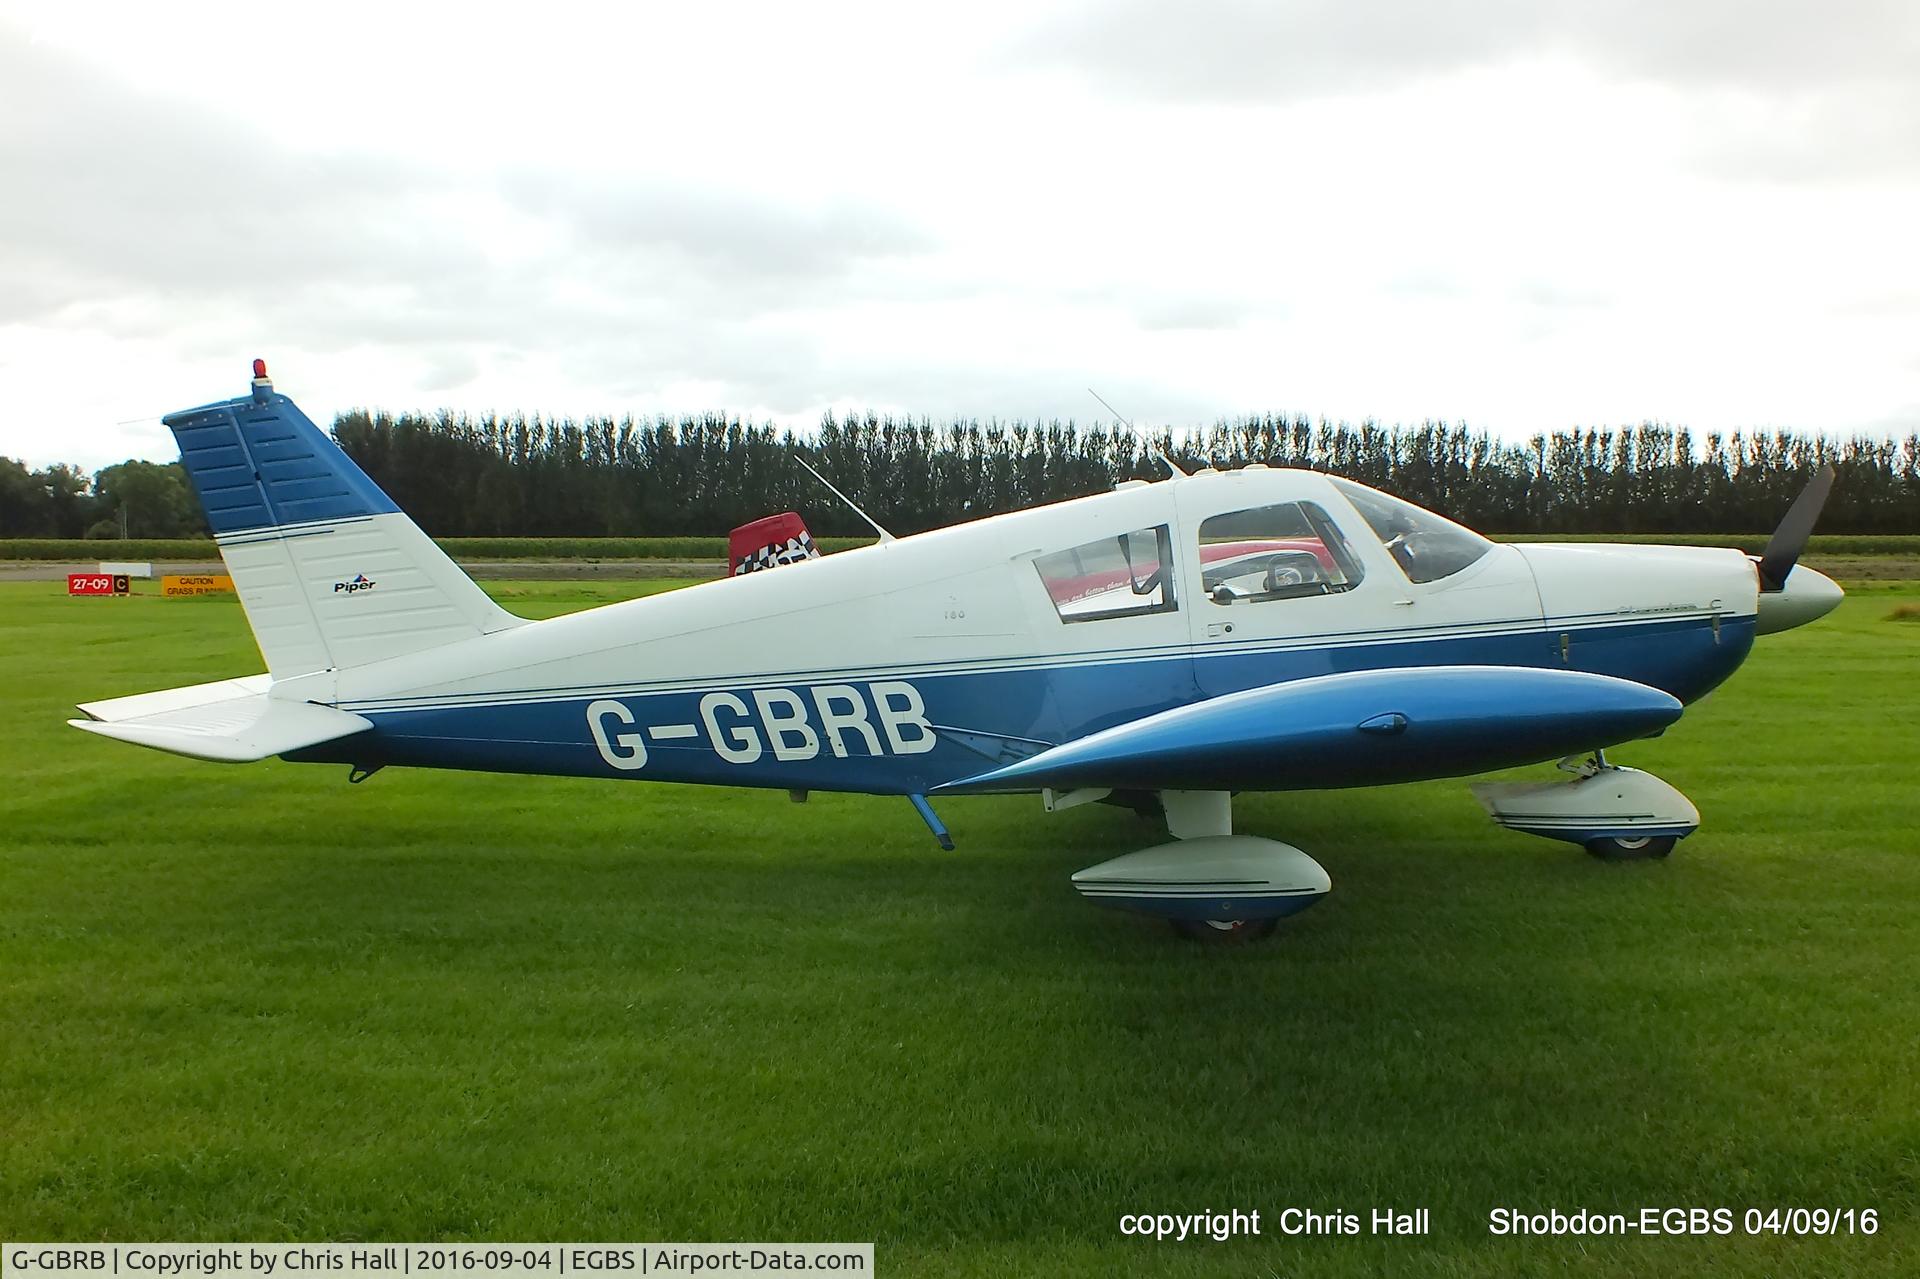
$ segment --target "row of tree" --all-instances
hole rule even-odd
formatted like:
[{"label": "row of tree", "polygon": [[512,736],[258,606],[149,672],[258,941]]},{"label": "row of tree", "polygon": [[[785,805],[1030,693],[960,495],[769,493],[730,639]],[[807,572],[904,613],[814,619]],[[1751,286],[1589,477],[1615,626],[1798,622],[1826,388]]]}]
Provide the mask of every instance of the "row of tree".
[{"label": "row of tree", "polygon": [[0,537],[97,538],[167,538],[202,535],[207,527],[180,464],[131,460],[104,469],[90,476],[79,467],[57,464],[35,471],[15,459],[0,457]]},{"label": "row of tree", "polygon": [[1261,462],[1334,472],[1390,491],[1490,532],[1664,532],[1749,533],[1770,529],[1817,468],[1832,464],[1839,478],[1820,528],[1834,533],[1920,533],[1920,433],[1903,439],[1835,439],[1778,432],[1707,433],[1651,423],[1624,429],[1566,430],[1510,444],[1462,426],[1429,423],[1409,428],[1263,416],[1230,420],[1184,435],[1062,423],[909,420],[875,415],[827,417],[815,432],[779,431],[723,415],[614,421],[352,412],[334,422],[337,440],[424,527],[441,535],[709,535],[775,510],[801,509],[816,533],[850,535],[868,530],[795,462],[804,456],[885,526],[905,533],[1106,489],[1120,479],[1164,477],[1162,452],[1185,469]]},{"label": "row of tree", "polygon": [[[1557,432],[1510,444],[1455,424],[1385,427],[1267,416],[1236,419],[1183,435],[1144,435],[1126,427],[828,416],[814,432],[783,430],[722,415],[618,421],[354,412],[337,417],[332,432],[345,451],[430,533],[441,536],[581,536],[714,535],[768,512],[800,508],[817,534],[859,535],[868,529],[797,465],[803,456],[889,528],[908,532],[1106,489],[1120,479],[1164,476],[1163,453],[1184,469],[1260,462],[1335,472],[1390,491],[1490,532],[1661,532],[1750,533],[1769,529],[1817,467],[1833,465],[1839,478],[1820,528],[1833,533],[1920,533],[1920,437],[1838,440],[1776,432],[1693,433],[1663,425]],[[37,471],[0,457],[0,537],[173,537],[205,533],[205,524],[179,465],[129,461],[92,475],[60,464]]]}]

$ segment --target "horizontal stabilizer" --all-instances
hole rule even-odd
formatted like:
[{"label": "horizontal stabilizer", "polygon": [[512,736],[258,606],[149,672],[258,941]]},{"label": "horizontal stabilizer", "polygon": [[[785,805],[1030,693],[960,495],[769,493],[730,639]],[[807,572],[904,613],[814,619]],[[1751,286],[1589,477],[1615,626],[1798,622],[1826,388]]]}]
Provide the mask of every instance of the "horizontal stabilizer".
[{"label": "horizontal stabilizer", "polygon": [[1464,775],[1548,760],[1658,733],[1681,716],[1682,703],[1662,690],[1610,676],[1548,668],[1437,666],[1340,673],[1265,686],[1162,712],[1057,746],[1021,761],[939,788],[949,793],[1090,787],[1211,790],[1288,790],[1356,786]]},{"label": "horizontal stabilizer", "polygon": [[102,736],[194,758],[220,762],[251,762],[360,733],[373,725],[359,715],[308,702],[271,697],[266,676],[225,681],[85,704],[79,708],[93,718],[68,721],[72,726]]}]

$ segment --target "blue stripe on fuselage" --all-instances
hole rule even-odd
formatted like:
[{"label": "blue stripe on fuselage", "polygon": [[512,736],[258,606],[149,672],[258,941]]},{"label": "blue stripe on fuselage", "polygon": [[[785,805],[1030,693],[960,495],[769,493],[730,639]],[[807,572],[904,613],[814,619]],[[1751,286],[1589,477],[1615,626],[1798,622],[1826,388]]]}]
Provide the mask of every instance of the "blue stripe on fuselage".
[{"label": "blue stripe on fuselage", "polygon": [[[1428,665],[1559,666],[1631,679],[1694,701],[1731,674],[1752,648],[1754,618],[1644,623],[1471,634],[1421,640],[1219,653],[1200,648],[1190,660],[1145,659],[864,677],[797,675],[771,691],[790,690],[798,701],[755,702],[776,681],[624,693],[557,692],[529,701],[525,692],[504,692],[484,701],[409,709],[356,708],[376,725],[369,733],[287,756],[299,760],[787,788],[909,794],[987,771],[1034,749],[1032,743],[1058,743],[1198,700],[1195,665],[1204,664],[1204,683],[1215,694],[1347,671]],[[932,734],[904,721],[890,734],[882,721],[884,685],[910,683]],[[864,725],[840,728],[837,754],[826,712],[856,712]],[[720,692],[738,697],[744,715],[728,703],[702,716],[702,699]],[[749,762],[730,762],[716,747],[726,745],[739,757],[756,741],[760,752]],[[589,729],[589,708],[597,706],[604,747]],[[783,735],[762,713],[795,723]],[[1569,635],[1568,661],[1561,660],[1561,634]]]}]

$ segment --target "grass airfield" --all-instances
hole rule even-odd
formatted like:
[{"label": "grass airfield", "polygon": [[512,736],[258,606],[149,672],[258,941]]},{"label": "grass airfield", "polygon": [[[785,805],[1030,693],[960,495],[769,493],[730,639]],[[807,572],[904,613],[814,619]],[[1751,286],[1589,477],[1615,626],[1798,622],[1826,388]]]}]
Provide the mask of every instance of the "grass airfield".
[{"label": "grass airfield", "polygon": [[[1826,622],[1762,640],[1745,668],[1662,739],[1614,752],[1675,782],[1703,810],[1704,827],[1665,863],[1604,865],[1567,846],[1495,830],[1459,782],[1239,799],[1239,829],[1294,841],[1328,866],[1337,890],[1266,945],[1199,949],[1148,920],[1086,907],[1067,886],[1072,870],[1165,837],[1132,815],[1099,805],[1050,816],[1030,797],[947,801],[959,851],[941,854],[904,800],[709,789],[389,770],[350,788],[343,767],[201,764],[89,738],[64,726],[73,703],[258,670],[239,606],[230,600],[65,600],[58,584],[0,583],[0,831],[0,1238],[875,1240],[881,1274],[1391,1274],[1874,1275],[1920,1272],[1920,683],[1920,623],[1887,620],[1920,584],[1863,583]],[[1643,1207],[1874,1208],[1882,1225],[1872,1238],[1492,1239],[1486,1217],[1494,1207],[1637,1211]],[[1286,1207],[1432,1209],[1425,1239],[1279,1236]],[[1262,1239],[1154,1244],[1118,1234],[1121,1213],[1260,1209]],[[514,611],[542,616],[678,584],[541,582],[491,586]]]}]

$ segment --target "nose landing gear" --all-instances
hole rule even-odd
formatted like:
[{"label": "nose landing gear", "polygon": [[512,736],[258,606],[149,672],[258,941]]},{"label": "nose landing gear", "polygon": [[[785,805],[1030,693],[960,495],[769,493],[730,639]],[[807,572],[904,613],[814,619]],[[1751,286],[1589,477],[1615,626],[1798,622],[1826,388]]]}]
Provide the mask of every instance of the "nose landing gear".
[{"label": "nose landing gear", "polygon": [[1631,838],[1615,837],[1603,837],[1587,841],[1584,846],[1590,854],[1603,860],[1642,860],[1663,858],[1669,856],[1678,841],[1676,836],[1640,836]]},{"label": "nose landing gear", "polygon": [[1609,764],[1600,750],[1587,760],[1569,757],[1558,766],[1575,775],[1571,782],[1525,783],[1476,783],[1470,788],[1496,823],[1509,829],[1580,844],[1592,855],[1605,860],[1644,860],[1668,857],[1678,840],[1696,831],[1700,819],[1697,810],[1675,787],[1648,772]]}]

